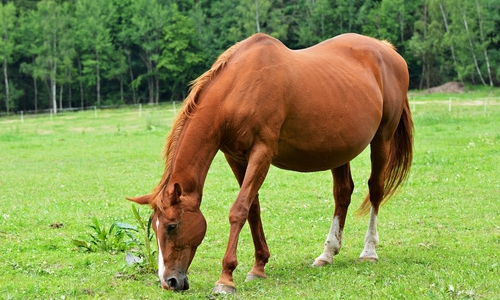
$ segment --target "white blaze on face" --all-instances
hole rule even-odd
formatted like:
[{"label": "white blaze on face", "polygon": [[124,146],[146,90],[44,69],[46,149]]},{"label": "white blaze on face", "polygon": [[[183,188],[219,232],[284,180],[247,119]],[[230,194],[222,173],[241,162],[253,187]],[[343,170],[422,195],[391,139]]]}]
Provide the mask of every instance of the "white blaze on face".
[{"label": "white blaze on face", "polygon": [[[163,259],[162,250],[159,238],[157,234],[158,255],[158,275],[161,283],[165,282],[164,281],[163,276],[164,278],[165,268],[164,262]],[[156,224],[157,232],[158,232],[159,223],[159,219],[156,220]]]}]

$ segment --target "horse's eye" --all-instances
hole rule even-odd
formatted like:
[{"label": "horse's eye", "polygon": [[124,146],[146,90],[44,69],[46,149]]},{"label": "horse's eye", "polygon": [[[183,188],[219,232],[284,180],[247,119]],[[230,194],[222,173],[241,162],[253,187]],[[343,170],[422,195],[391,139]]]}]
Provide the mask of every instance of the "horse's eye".
[{"label": "horse's eye", "polygon": [[174,224],[169,224],[166,226],[167,232],[170,232],[168,233],[175,231],[178,227],[178,223],[172,223]]}]

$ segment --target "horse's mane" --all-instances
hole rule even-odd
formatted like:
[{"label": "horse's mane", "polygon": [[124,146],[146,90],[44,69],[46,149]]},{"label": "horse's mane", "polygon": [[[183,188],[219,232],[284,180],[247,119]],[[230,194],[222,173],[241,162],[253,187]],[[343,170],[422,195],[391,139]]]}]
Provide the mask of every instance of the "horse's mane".
[{"label": "horse's mane", "polygon": [[381,43],[395,51],[397,51],[396,47],[390,42],[387,40],[380,40]]},{"label": "horse's mane", "polygon": [[220,55],[210,69],[201,75],[190,83],[190,91],[183,103],[183,105],[178,115],[173,122],[171,131],[166,140],[162,154],[165,159],[165,170],[160,182],[153,192],[151,197],[152,201],[151,204],[154,209],[158,208],[162,209],[162,197],[158,197],[159,195],[164,189],[170,177],[172,169],[172,163],[178,140],[187,119],[191,117],[195,113],[197,106],[198,96],[206,84],[210,82],[225,65],[229,59],[239,48],[242,42],[238,42],[232,46]]}]

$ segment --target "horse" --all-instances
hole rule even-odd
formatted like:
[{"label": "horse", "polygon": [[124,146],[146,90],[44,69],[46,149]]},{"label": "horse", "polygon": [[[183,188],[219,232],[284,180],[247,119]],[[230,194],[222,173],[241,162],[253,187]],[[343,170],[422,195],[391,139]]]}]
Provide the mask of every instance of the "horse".
[{"label": "horse", "polygon": [[211,163],[220,149],[241,187],[229,213],[230,229],[226,251],[222,261],[222,272],[211,293],[234,293],[236,289],[232,274],[238,264],[236,253],[239,235],[244,225],[248,220],[255,249],[254,265],[247,276],[247,280],[266,278],[265,266],[270,256],[261,220],[258,192],[271,165],[284,169],[301,172],[331,171],[333,176],[333,193],[335,206],[331,226],[321,254],[315,259],[313,266],[324,266],[332,263],[334,256],[340,252],[345,219],[354,186],[349,162],[370,145],[371,172],[368,182],[368,194],[357,211],[362,215],[370,214],[361,260],[378,261],[376,248],[378,244],[377,219],[379,208],[408,177],[412,160],[413,138],[413,123],[407,97],[409,76],[406,62],[389,42],[357,34],[342,34],[305,49],[291,50],[275,38],[259,33],[233,45],[219,56],[211,68],[191,83],[191,88],[166,140],[163,153],[166,160],[162,179],[149,195],[126,198],[137,203],[150,205],[153,210],[151,217],[158,245],[158,275],[162,288],[177,291],[189,289],[186,273],[206,232],[206,221],[200,209],[204,184]]}]

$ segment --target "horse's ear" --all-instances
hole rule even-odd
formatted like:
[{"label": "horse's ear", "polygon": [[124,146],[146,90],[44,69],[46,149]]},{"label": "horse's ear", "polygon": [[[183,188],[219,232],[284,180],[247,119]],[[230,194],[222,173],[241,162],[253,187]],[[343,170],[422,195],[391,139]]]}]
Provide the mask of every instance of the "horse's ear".
[{"label": "horse's ear", "polygon": [[174,186],[174,197],[172,203],[172,204],[176,204],[180,202],[180,197],[182,194],[182,190],[181,186],[177,183],[175,183]]},{"label": "horse's ear", "polygon": [[149,204],[150,204],[151,196],[151,194],[146,194],[148,195],[145,195],[137,197],[127,197],[126,199],[137,203],[142,205]]}]

